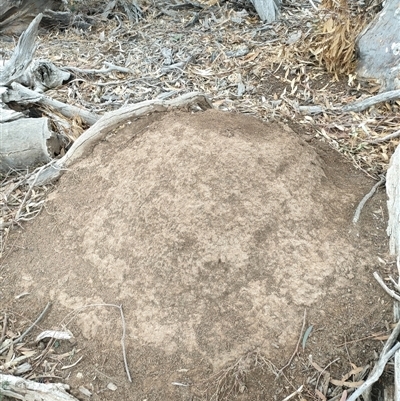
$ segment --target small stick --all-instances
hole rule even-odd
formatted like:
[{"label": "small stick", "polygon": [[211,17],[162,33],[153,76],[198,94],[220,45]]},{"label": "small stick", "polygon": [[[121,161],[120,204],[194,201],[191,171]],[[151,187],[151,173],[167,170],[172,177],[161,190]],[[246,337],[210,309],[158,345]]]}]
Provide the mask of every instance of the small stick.
[{"label": "small stick", "polygon": [[287,401],[289,400],[298,394],[300,394],[302,391],[304,386],[302,384],[297,390],[282,400],[283,401]]},{"label": "small stick", "polygon": [[83,358],[83,356],[81,356],[76,362],[70,365],[66,365],[62,367],[61,366],[61,370],[65,370],[73,367],[77,365]]},{"label": "small stick", "polygon": [[24,207],[27,201],[29,196],[31,195],[33,187],[35,186],[37,179],[40,173],[41,172],[42,172],[45,166],[43,166],[38,169],[38,170],[34,180],[33,181],[30,185],[29,189],[26,193],[24,198],[15,216],[15,222],[18,222],[21,218],[21,214]]},{"label": "small stick", "polygon": [[279,376],[283,371],[285,369],[290,365],[293,359],[297,353],[301,340],[305,325],[306,319],[306,310],[305,308],[304,312],[302,328],[300,334],[296,347],[292,355],[286,365],[285,365],[278,371],[277,376]]},{"label": "small stick", "polygon": [[382,374],[385,367],[387,363],[400,348],[400,342],[398,342],[391,350],[384,354],[382,353],[380,358],[378,362],[375,366],[369,378],[349,397],[347,401],[356,401],[358,397],[378,380]]},{"label": "small stick", "polygon": [[373,275],[374,277],[386,292],[392,297],[398,301],[400,301],[400,296],[396,294],[394,290],[389,289],[377,272],[374,272]]},{"label": "small stick", "polygon": [[125,73],[130,73],[134,72],[131,69],[114,65],[114,64],[108,62],[104,62],[104,64],[108,66],[108,68],[98,69],[82,69],[75,67],[70,66],[64,67],[63,66],[63,70],[68,70],[80,73],[89,74],[105,74],[113,71],[117,71]]},{"label": "small stick", "polygon": [[3,325],[2,334],[0,338],[0,345],[1,345],[5,338],[7,328],[7,324],[8,318],[7,314],[5,311],[3,321]]},{"label": "small stick", "polygon": [[38,317],[30,327],[22,334],[16,339],[13,341],[0,348],[0,355],[12,345],[14,345],[18,343],[23,340],[23,339],[43,318],[47,312],[51,305],[51,302],[48,302],[48,303],[44,309]]},{"label": "small stick", "polygon": [[375,144],[383,142],[396,138],[400,136],[400,130],[397,130],[397,131],[382,138],[378,138],[373,140],[368,141],[369,144]]},{"label": "small stick", "polygon": [[[125,342],[126,334],[126,329],[125,320],[122,308],[122,305],[110,304],[102,303],[104,304],[93,304],[85,305],[71,312],[65,316],[61,323],[61,326],[65,320],[71,315],[76,315],[80,311],[86,308],[93,307],[110,307],[119,308],[120,312],[122,324],[122,332],[121,343],[125,370],[129,381],[132,382],[132,380],[129,369],[127,361]],[[65,324],[66,326],[71,322],[74,316]]]},{"label": "small stick", "polygon": [[400,292],[400,286],[390,275],[389,278],[392,283],[396,289],[396,290]]},{"label": "small stick", "polygon": [[128,377],[129,382],[132,382],[131,376],[129,370],[129,369],[127,361],[125,345],[126,329],[124,316],[123,312],[122,305],[119,306],[121,316],[122,324],[122,332],[121,343],[123,355],[125,369]]},{"label": "small stick", "polygon": [[360,217],[360,214],[365,204],[374,194],[379,187],[384,184],[386,180],[385,176],[382,176],[379,182],[375,184],[371,190],[364,197],[360,202],[357,208],[353,218],[353,224],[357,223]]}]

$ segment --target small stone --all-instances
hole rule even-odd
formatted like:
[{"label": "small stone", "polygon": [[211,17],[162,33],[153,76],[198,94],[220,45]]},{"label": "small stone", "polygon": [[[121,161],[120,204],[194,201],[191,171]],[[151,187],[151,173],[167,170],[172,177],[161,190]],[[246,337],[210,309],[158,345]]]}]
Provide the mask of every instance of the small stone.
[{"label": "small stone", "polygon": [[83,374],[80,372],[79,371],[76,375],[76,376],[78,379],[82,379],[83,378]]},{"label": "small stone", "polygon": [[110,382],[107,386],[108,389],[112,391],[116,391],[117,389],[117,387],[114,383]]}]

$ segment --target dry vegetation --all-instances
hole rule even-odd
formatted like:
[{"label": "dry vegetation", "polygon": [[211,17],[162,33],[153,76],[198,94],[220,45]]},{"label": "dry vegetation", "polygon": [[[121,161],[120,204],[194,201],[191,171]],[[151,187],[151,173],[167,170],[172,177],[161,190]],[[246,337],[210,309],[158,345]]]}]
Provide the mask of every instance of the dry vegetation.
[{"label": "dry vegetation", "polygon": [[321,4],[321,11],[319,15],[319,21],[316,25],[314,35],[312,35],[309,43],[311,52],[322,66],[324,66],[328,72],[333,74],[338,81],[340,76],[354,74],[356,59],[355,51],[356,45],[356,39],[360,32],[365,28],[367,21],[365,14],[358,11],[352,12],[347,1],[348,0],[323,0]]}]

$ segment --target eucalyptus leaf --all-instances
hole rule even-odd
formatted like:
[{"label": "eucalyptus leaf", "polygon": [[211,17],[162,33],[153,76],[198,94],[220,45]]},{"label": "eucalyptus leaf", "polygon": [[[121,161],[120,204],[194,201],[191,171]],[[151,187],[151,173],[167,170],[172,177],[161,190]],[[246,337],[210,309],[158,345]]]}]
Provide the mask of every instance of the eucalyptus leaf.
[{"label": "eucalyptus leaf", "polygon": [[302,347],[304,351],[305,347],[307,340],[311,333],[313,328],[312,324],[311,326],[308,327],[304,335],[302,342]]}]

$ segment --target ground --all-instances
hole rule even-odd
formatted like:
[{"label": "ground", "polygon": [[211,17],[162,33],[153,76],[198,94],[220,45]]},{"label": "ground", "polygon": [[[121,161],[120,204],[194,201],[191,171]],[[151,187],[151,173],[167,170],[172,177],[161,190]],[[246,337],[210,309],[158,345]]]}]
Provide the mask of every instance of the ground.
[{"label": "ground", "polygon": [[[315,363],[328,370],[331,378],[338,379],[356,367],[364,367],[374,359],[382,346],[372,335],[387,330],[392,318],[392,302],[371,276],[375,270],[386,272],[390,267],[386,231],[386,198],[382,189],[363,209],[359,223],[353,225],[352,220],[356,205],[375,183],[326,145],[307,132],[294,132],[287,126],[236,113],[211,110],[195,113],[180,111],[156,114],[127,123],[112,132],[85,158],[64,174],[50,195],[42,212],[36,219],[11,233],[0,271],[2,309],[12,312],[13,331],[23,330],[51,300],[51,311],[29,337],[30,342],[42,329],[69,329],[76,336],[73,342],[55,342],[36,367],[37,376],[61,376],[79,399],[87,399],[78,390],[81,385],[92,392],[92,400],[281,400],[304,384],[304,390],[296,399],[319,399],[314,390],[325,386],[328,399],[341,394],[343,388],[323,383],[330,378],[315,369]],[[127,380],[120,341],[122,332],[121,315],[115,305],[122,305],[126,327],[126,356],[133,383]],[[56,355],[72,350],[76,351],[70,360],[62,360],[51,372]],[[61,370],[62,366],[73,364],[81,355],[83,359],[72,368]],[[111,382],[118,386],[114,392],[106,387]],[[304,337],[305,330],[312,326],[311,335]]]}]

